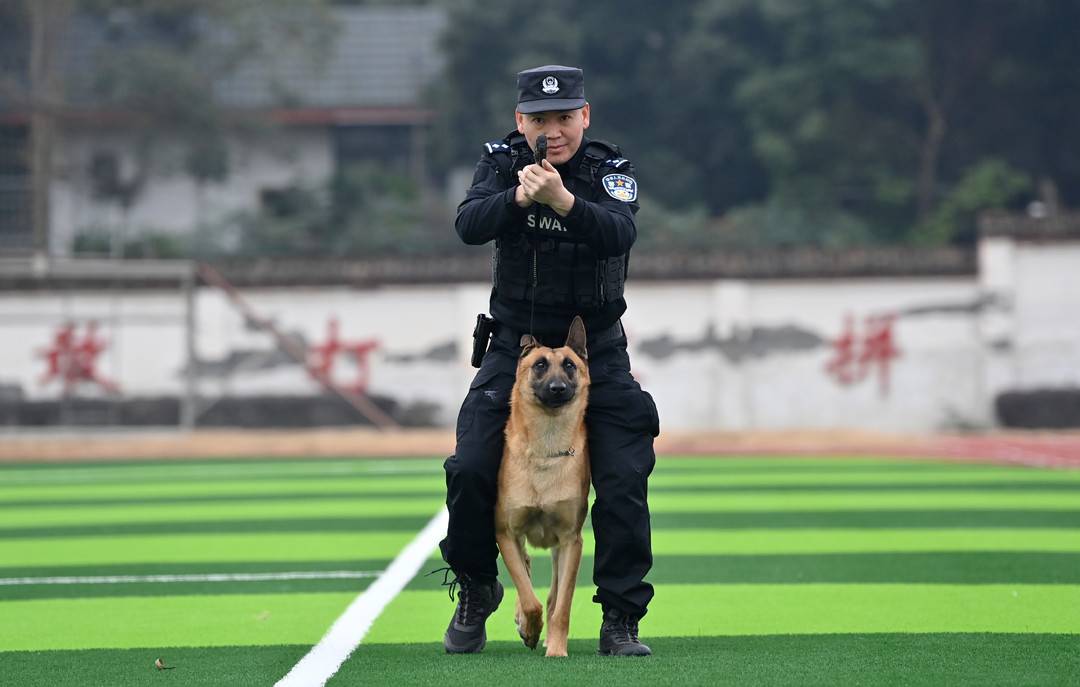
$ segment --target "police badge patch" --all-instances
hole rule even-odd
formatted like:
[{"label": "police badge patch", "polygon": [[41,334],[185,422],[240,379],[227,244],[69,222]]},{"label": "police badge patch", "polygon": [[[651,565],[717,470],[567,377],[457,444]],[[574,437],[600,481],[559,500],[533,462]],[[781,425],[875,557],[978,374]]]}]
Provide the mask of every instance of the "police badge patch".
[{"label": "police badge patch", "polygon": [[603,177],[602,182],[606,191],[611,197],[624,202],[632,202],[636,200],[637,194],[636,181],[631,177],[621,174],[610,174]]}]

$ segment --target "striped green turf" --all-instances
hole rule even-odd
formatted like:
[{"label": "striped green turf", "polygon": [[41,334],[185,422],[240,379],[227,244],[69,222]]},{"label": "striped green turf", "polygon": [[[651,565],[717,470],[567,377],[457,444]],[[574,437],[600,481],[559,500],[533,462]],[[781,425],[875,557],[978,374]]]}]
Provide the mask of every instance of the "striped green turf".
[{"label": "striped green turf", "polygon": [[723,529],[819,529],[838,528],[842,529],[967,528],[1026,528],[1069,529],[1080,528],[1080,510],[1039,509],[1035,510],[1014,509],[1006,510],[980,509],[920,510],[910,509],[894,510],[868,509],[867,510],[760,512],[709,512],[651,513],[651,523],[655,529],[687,529],[700,528]]},{"label": "striped green turf", "polygon": [[169,461],[156,460],[65,463],[10,463],[3,466],[5,481],[23,483],[56,483],[60,482],[105,483],[116,480],[142,480],[153,482],[163,479],[176,480],[215,481],[232,478],[249,480],[267,477],[276,479],[315,474],[328,475],[364,474],[373,476],[429,473],[440,470],[442,460],[400,458],[377,460],[372,459],[358,460],[351,458],[303,459],[231,460],[216,459]]},{"label": "striped green turf", "polygon": [[582,685],[655,685],[683,687],[687,685],[789,685],[833,687],[837,685],[969,685],[979,687],[990,685],[1072,685],[1080,671],[1080,657],[1076,650],[1077,635],[963,634],[898,634],[822,635],[652,638],[653,657],[640,661],[595,656],[595,639],[571,641],[569,659],[544,660],[540,651],[530,652],[518,642],[490,642],[483,656],[439,656],[437,645],[363,645],[327,685],[333,687],[374,684],[387,675],[385,682],[401,685],[541,685],[545,687],[578,687]]},{"label": "striped green turf", "polygon": [[[903,492],[862,492],[826,493],[806,492],[741,494],[661,493],[650,496],[650,509],[657,513],[704,512],[775,512],[813,510],[851,510],[874,509],[918,510],[983,509],[1003,510],[1080,509],[1080,491],[1055,490],[966,492],[962,491],[928,491],[911,490]],[[222,502],[120,506],[92,506],[29,508],[5,512],[0,528],[0,537],[4,528],[74,524],[102,524],[128,522],[211,521],[229,519],[251,519],[420,515],[432,513],[440,502],[436,496],[386,500],[357,498],[324,500],[304,498],[266,502]]]},{"label": "striped green turf", "polygon": [[[92,485],[104,498],[136,491],[158,496],[187,493],[193,490],[208,493],[246,493],[290,490],[321,491],[327,490],[358,491],[390,490],[442,484],[442,466],[426,461],[410,461],[395,465],[380,464],[379,469],[353,469],[349,463],[340,463],[323,470],[304,464],[256,464],[246,467],[226,466],[228,470],[190,467],[180,472],[166,465],[103,475],[90,468],[59,472],[5,470],[0,492],[0,499],[60,496]],[[1080,482],[1080,471],[1050,471],[1016,467],[858,463],[836,461],[825,463],[804,460],[780,469],[766,460],[751,464],[698,460],[690,462],[662,459],[649,482],[656,487],[687,485],[758,485],[863,484],[898,482],[933,484],[960,482],[1033,482],[1052,481],[1064,484]]]},{"label": "striped green turf", "polygon": [[[656,585],[656,596],[640,628],[643,636],[690,636],[896,632],[917,633],[960,632],[1025,632],[1080,633],[1080,585],[1030,585],[812,584],[740,584]],[[454,609],[444,592],[405,591],[394,600],[368,634],[367,643],[396,643],[429,642],[440,635]],[[587,593],[574,601],[571,617],[571,637],[594,637],[599,629],[600,607],[589,602]],[[514,594],[509,590],[506,599],[487,624],[488,636],[492,641],[517,639],[513,618]]]},{"label": "striped green turf", "polygon": [[[269,532],[265,534],[187,534],[164,537],[136,536],[21,539],[0,540],[0,560],[27,566],[170,562],[214,562],[255,560],[290,561],[393,557],[409,539],[409,533],[307,534]],[[919,529],[739,530],[656,530],[653,535],[653,550],[656,555],[711,555],[797,553],[973,551],[1017,551],[1080,552],[1080,530],[997,529]],[[584,535],[586,551],[593,548],[591,532]]]},{"label": "striped green turf", "polygon": [[133,522],[77,524],[69,524],[40,527],[16,527],[0,528],[0,539],[58,537],[102,536],[153,534],[169,535],[191,533],[306,532],[418,531],[430,518],[418,515],[401,515],[384,517],[256,519],[238,519],[199,521]]},{"label": "striped green turf", "polygon": [[[129,506],[186,506],[194,508],[204,508],[214,504],[261,504],[265,507],[272,507],[274,503],[287,503],[299,500],[328,502],[335,501],[351,504],[361,500],[373,504],[395,502],[405,499],[421,500],[441,498],[444,487],[435,488],[419,489],[405,491],[355,492],[344,491],[326,492],[307,492],[299,491],[263,494],[229,493],[199,495],[147,497],[143,495],[120,498],[11,499],[0,503],[0,513],[17,509],[47,509],[88,507],[97,508]],[[939,491],[964,491],[988,494],[996,492],[1025,493],[1054,492],[1059,494],[1072,491],[1080,495],[1080,484],[1049,482],[1011,482],[926,485],[902,483],[878,484],[836,484],[773,486],[722,486],[692,485],[650,488],[654,501],[665,495],[701,494],[706,493],[723,499],[732,494],[774,497],[787,493],[827,495],[842,492],[854,495],[888,492],[921,492],[929,495]]]},{"label": "striped green turf", "polygon": [[320,501],[306,498],[271,502],[213,502],[205,504],[169,504],[129,506],[92,506],[27,509],[4,513],[3,526],[8,527],[81,523],[148,522],[165,522],[175,520],[200,521],[236,518],[252,519],[277,517],[282,518],[379,516],[433,513],[442,502],[437,496],[384,501],[362,499]]},{"label": "striped green turf", "polygon": [[[653,513],[651,520],[654,530],[677,529],[824,529],[1001,528],[1072,529],[1080,527],[1080,510],[959,510],[953,511],[901,510],[897,511],[829,511],[756,513],[719,512]],[[417,531],[428,519],[426,514],[381,517],[232,519],[226,520],[73,524],[38,527],[10,527],[0,529],[0,539],[152,534],[284,532],[306,532]]]},{"label": "striped green turf", "polygon": [[949,509],[953,508],[966,509],[979,508],[1008,509],[1012,508],[1031,509],[1049,508],[1080,509],[1080,492],[1067,490],[970,492],[964,491],[926,491],[914,489],[906,491],[850,493],[822,493],[810,491],[775,493],[737,493],[727,494],[671,493],[649,494],[650,509],[659,512],[740,511],[855,510],[879,508],[912,509]]},{"label": "striped green turf", "polygon": [[187,534],[164,537],[154,536],[91,537],[0,540],[0,561],[25,566],[105,565],[138,563],[229,562],[244,562],[253,560],[292,561],[368,558],[393,558],[411,539],[415,533],[403,532],[341,533],[322,534],[269,532],[265,534],[243,534],[227,535]]},{"label": "striped green turf", "polygon": [[355,495],[360,497],[385,493],[413,495],[438,494],[446,489],[442,474],[434,473],[408,477],[387,477],[380,479],[353,475],[329,478],[325,477],[301,481],[289,478],[251,481],[214,481],[133,484],[79,485],[20,486],[0,489],[0,501],[17,501],[28,505],[34,501],[56,501],[76,495],[103,501],[121,500],[133,498],[158,499],[178,496],[193,500],[215,496],[274,495],[286,494],[295,498],[308,494],[328,495],[337,493]]},{"label": "striped green turf", "polygon": [[[142,490],[126,489],[122,492],[113,493],[95,490],[91,499],[72,495],[78,493],[66,487],[67,497],[55,490],[40,492],[29,498],[11,498],[0,502],[0,510],[153,505],[157,506],[176,505],[204,506],[216,503],[286,502],[298,500],[381,501],[436,498],[441,496],[446,488],[441,484],[416,484],[412,488],[395,490],[356,489],[347,484],[339,484],[335,490],[309,490],[296,487],[291,484],[277,485],[277,489],[262,489],[248,492],[239,490],[187,491],[182,494],[149,495]],[[799,495],[830,494],[842,492],[854,495],[884,492],[924,493],[965,491],[986,493],[1007,492],[1016,494],[1033,492],[1080,493],[1080,482],[1022,481],[962,482],[935,484],[912,482],[731,485],[688,484],[684,485],[651,485],[650,492],[653,496],[709,493],[724,498],[729,495],[756,495],[771,496],[792,493]]]},{"label": "striped green turf", "polygon": [[[0,491],[0,502],[65,499],[73,494],[104,500],[134,497],[159,498],[175,496],[209,496],[213,495],[333,493],[366,494],[415,490],[421,493],[440,492],[444,486],[441,468],[433,467],[425,472],[412,472],[408,475],[348,473],[340,475],[317,473],[302,476],[290,474],[257,474],[248,478],[238,474],[227,479],[210,475],[182,479],[148,476],[141,482],[102,483],[59,480],[55,481],[18,479],[6,473]],[[1058,485],[1062,488],[1080,485],[1080,471],[1063,471],[1052,474],[1051,480],[1045,472],[1026,469],[992,468],[919,471],[903,470],[868,472],[863,470],[799,473],[768,471],[754,473],[692,472],[671,470],[662,463],[650,479],[650,486],[656,490],[683,486],[729,488],[742,487],[793,487],[819,485],[863,487],[902,484],[935,488],[941,485],[1006,483],[1020,487],[1026,484]]]},{"label": "striped green turf", "polygon": [[[993,552],[888,553],[716,556],[667,555],[658,559],[648,579],[657,584],[755,583],[764,584],[833,583],[1080,584],[1080,553],[1021,553]],[[83,598],[103,596],[134,596],[291,593],[302,592],[351,591],[356,593],[367,587],[375,577],[362,578],[242,581],[127,582],[104,584],[25,584],[0,586],[0,599]],[[295,563],[146,565],[97,567],[0,569],[0,575],[10,578],[48,578],[60,573],[67,577],[270,572],[366,571],[373,574],[386,568],[390,560],[360,561],[306,561]],[[442,575],[434,576],[417,575],[406,588],[423,591],[438,590]],[[592,556],[585,556],[578,577],[579,588],[588,590],[592,585]],[[533,567],[536,589],[545,589],[550,583],[550,568],[546,563]],[[510,579],[503,571],[502,580]]]},{"label": "striped green turf", "polygon": [[259,645],[316,643],[355,595],[340,592],[257,595],[167,596],[150,599],[140,597],[25,600],[5,601],[2,606],[3,621],[0,625],[0,646],[5,650],[17,650],[149,647]]},{"label": "striped green turf", "polygon": [[[445,656],[436,640],[422,645],[363,645],[328,684],[332,687],[359,685],[543,685],[547,687],[577,687],[582,684],[607,685],[863,685],[870,684],[911,685],[1072,685],[1080,671],[1079,637],[1072,635],[978,633],[974,634],[928,634],[802,635],[666,638],[650,639],[655,655],[646,661],[622,660],[594,656],[594,640],[573,640],[568,660],[549,661],[513,642],[492,642],[481,656]],[[145,647],[120,650],[86,650],[0,653],[0,683],[31,687],[84,687],[94,685],[134,687],[171,685],[247,687],[273,685],[308,649],[307,645],[176,648]],[[175,669],[160,673],[151,666],[159,655]]]},{"label": "striped green turf", "polygon": [[[897,632],[1025,632],[1080,633],[1080,607],[1080,585],[982,585],[799,584],[795,585],[708,585],[658,585],[656,602],[641,630],[649,636],[683,636]],[[18,600],[3,602],[4,621],[0,626],[0,647],[8,650],[194,646],[265,645],[316,642],[354,595],[347,593],[300,593],[263,595],[165,596],[151,600],[142,597],[74,599]],[[396,598],[368,635],[367,643],[429,642],[440,635],[453,607],[442,592],[405,591]],[[573,605],[571,636],[582,638],[594,636],[598,626],[598,608],[583,598]],[[512,593],[487,624],[491,640],[514,640]],[[41,623],[47,617],[64,618],[62,623]]]},{"label": "striped green turf", "polygon": [[[0,685],[22,687],[160,687],[163,683],[203,687],[264,687],[275,684],[310,648],[306,643],[280,646],[174,647],[139,646],[139,648],[0,652]],[[156,658],[162,658],[170,669],[158,671],[154,665]]]},{"label": "striped green turf", "polygon": [[[822,684],[851,684],[871,675],[877,682],[954,683],[983,672],[1006,683],[1054,684],[1053,669],[1077,668],[1074,652],[1080,627],[1080,472],[894,459],[814,459],[781,457],[737,459],[661,458],[650,482],[657,595],[641,628],[659,653],[639,677],[656,684],[716,684],[718,676],[761,675],[790,657],[778,678],[819,675],[803,668],[819,664]],[[337,459],[0,466],[0,578],[383,569],[443,502],[442,461]],[[113,664],[98,684],[142,684],[142,679],[193,684],[272,684],[372,579],[357,579],[0,586],[0,651],[25,648],[25,653],[0,653],[0,684],[75,684],[76,677],[49,672],[48,667],[133,659],[141,645],[139,676]],[[489,625],[489,657],[441,657],[438,641],[453,607],[437,576],[414,579],[377,622],[365,645],[330,684],[369,684],[373,660],[398,684],[504,680],[516,670],[533,681],[536,655],[520,647],[512,626],[512,591]],[[591,654],[599,621],[585,557],[574,610],[572,651]],[[629,677],[586,655],[578,671],[547,673],[543,684],[620,681]],[[190,672],[146,673],[145,656],[164,650],[183,658]],[[951,671],[924,657],[931,650],[972,662],[965,672]],[[244,652],[265,657],[274,670],[251,668],[252,681],[228,666],[252,664]],[[1021,655],[1029,667],[1011,672],[999,655]],[[548,560],[537,554],[537,586],[546,586]],[[221,680],[207,679],[206,667],[220,665]],[[418,660],[412,641],[430,652],[430,660]],[[77,684],[95,684],[93,670]],[[2,671],[19,664],[14,680]],[[675,663],[685,672],[669,681]],[[434,555],[424,570],[442,565]],[[738,673],[744,663],[759,671]]]}]

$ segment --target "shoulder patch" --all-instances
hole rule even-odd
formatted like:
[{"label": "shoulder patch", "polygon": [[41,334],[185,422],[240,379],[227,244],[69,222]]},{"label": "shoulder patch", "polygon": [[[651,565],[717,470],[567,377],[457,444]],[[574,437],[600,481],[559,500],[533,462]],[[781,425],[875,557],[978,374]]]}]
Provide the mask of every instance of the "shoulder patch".
[{"label": "shoulder patch", "polygon": [[501,141],[495,141],[493,142],[485,143],[485,148],[489,155],[498,152],[509,152],[511,146]]},{"label": "shoulder patch", "polygon": [[637,196],[636,180],[624,174],[608,174],[602,178],[602,183],[605,190],[611,197],[624,202],[632,202],[636,200]]},{"label": "shoulder patch", "polygon": [[612,158],[604,161],[603,166],[610,166],[616,168],[616,169],[621,167],[629,161],[624,158]]}]

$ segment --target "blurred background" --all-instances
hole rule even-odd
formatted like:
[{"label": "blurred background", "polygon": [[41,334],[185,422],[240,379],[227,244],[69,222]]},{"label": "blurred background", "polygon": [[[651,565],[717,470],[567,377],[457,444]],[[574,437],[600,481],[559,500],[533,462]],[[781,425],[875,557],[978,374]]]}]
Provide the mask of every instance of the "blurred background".
[{"label": "blurred background", "polygon": [[460,245],[452,221],[483,145],[512,130],[516,71],[549,62],[583,67],[593,118],[590,136],[616,142],[635,165],[642,195],[625,318],[637,378],[657,399],[664,428],[684,430],[869,429],[918,432],[1080,426],[1080,219],[1073,209],[1080,203],[1080,5],[1072,0],[695,0],[679,3],[550,1],[541,6],[450,0],[411,3],[295,0],[0,0],[0,426],[8,428],[111,427],[451,426],[471,375],[468,361],[472,321],[488,304],[491,249]]}]

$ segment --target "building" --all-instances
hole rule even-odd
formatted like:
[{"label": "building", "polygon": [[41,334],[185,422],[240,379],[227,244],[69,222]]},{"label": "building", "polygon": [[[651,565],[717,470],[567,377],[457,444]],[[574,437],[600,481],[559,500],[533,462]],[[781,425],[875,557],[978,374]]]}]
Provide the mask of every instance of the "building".
[{"label": "building", "polygon": [[[437,43],[447,21],[444,9],[428,7],[335,7],[330,10],[328,47],[315,57],[287,44],[256,61],[249,61],[213,80],[214,98],[241,122],[225,137],[226,171],[220,178],[198,180],[184,165],[182,151],[184,137],[175,131],[139,129],[140,112],[110,107],[96,100],[91,86],[103,58],[102,46],[124,31],[125,15],[74,16],[63,41],[66,108],[59,114],[50,199],[49,253],[55,256],[69,255],[77,235],[103,232],[119,244],[143,232],[185,234],[200,227],[219,232],[236,213],[280,206],[294,188],[318,188],[341,166],[360,161],[372,163],[422,182],[426,176],[425,137],[433,113],[424,103],[424,92],[443,67]],[[21,252],[32,246],[28,155],[30,112],[11,101],[0,101],[0,252]]]}]

